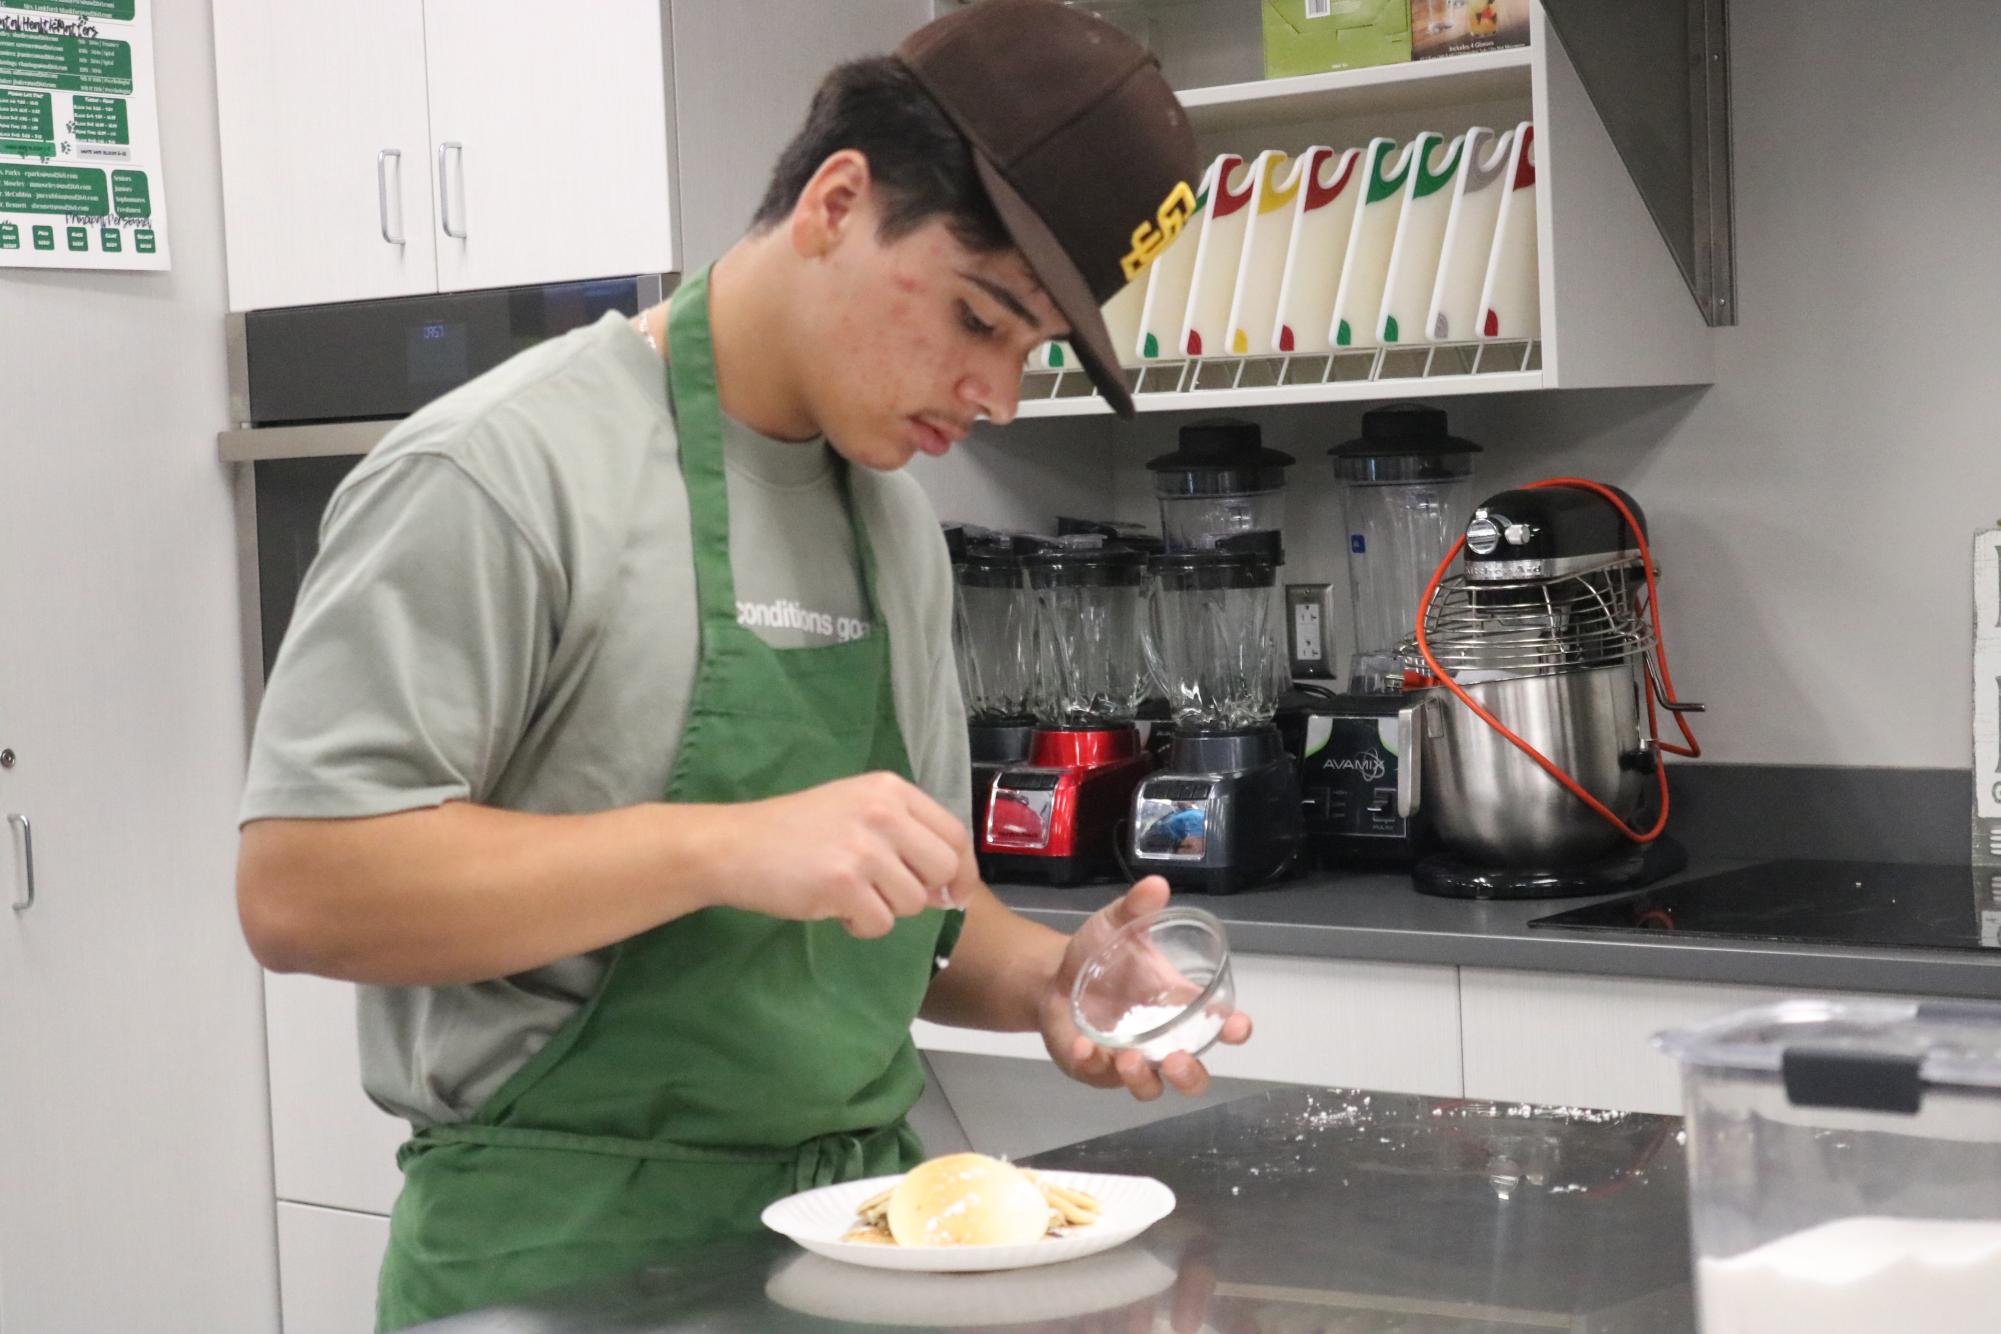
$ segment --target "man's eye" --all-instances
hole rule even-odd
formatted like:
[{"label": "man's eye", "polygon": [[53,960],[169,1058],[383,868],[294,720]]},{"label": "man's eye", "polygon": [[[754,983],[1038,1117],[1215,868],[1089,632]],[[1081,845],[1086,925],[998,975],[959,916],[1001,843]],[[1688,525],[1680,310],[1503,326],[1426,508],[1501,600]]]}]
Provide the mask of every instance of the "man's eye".
[{"label": "man's eye", "polygon": [[963,300],[959,305],[960,321],[965,330],[977,337],[985,338],[993,336],[997,331],[996,327],[980,319]]}]

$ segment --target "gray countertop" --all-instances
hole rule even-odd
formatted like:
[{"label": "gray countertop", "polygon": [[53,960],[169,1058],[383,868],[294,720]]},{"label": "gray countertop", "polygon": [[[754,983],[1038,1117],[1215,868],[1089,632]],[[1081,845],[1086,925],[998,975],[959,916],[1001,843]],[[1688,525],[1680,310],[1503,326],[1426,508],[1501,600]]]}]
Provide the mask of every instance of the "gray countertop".
[{"label": "gray countertop", "polygon": [[996,1274],[930,1275],[863,1269],[807,1254],[776,1235],[751,1236],[668,1254],[643,1270],[538,1299],[423,1326],[436,1334],[529,1334],[541,1331],[606,1331],[1030,1330],[1059,1334],[1332,1334],[1473,1334],[1477,1331],[1569,1330],[1582,1334],[1681,1334],[1693,1331],[1684,1159],[1676,1118],[1289,1087],[1054,1151],[1030,1160],[1038,1166],[1158,1177],[1177,1193],[1176,1211],[1135,1241],[1087,1260]]},{"label": "gray countertop", "polygon": [[[1401,872],[1318,873],[1263,889],[1223,896],[1186,894],[1180,900],[1205,907],[1226,921],[1235,950],[1337,959],[1454,965],[1807,989],[1869,991],[1945,997],[2001,999],[2001,950],[1895,949],[1638,932],[1588,931],[1529,927],[1529,921],[1611,897],[1515,901],[1456,900],[1419,894]],[[1028,916],[1067,931],[1121,892],[1115,885],[1071,888],[1007,885],[995,887],[1000,898]],[[1755,863],[1698,860],[1676,879],[1682,880]]]}]

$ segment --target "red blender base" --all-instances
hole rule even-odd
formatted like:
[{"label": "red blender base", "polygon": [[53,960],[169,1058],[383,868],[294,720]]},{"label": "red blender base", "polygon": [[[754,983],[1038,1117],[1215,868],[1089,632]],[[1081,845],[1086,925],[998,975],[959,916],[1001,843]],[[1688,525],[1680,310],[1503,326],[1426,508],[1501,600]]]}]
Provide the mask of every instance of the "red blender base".
[{"label": "red blender base", "polygon": [[1129,723],[1103,727],[1037,729],[1027,763],[1004,769],[994,781],[977,843],[981,865],[988,880],[1070,885],[1120,878],[1117,852],[1135,788],[1157,765],[1153,755],[1141,748],[1136,728]]}]

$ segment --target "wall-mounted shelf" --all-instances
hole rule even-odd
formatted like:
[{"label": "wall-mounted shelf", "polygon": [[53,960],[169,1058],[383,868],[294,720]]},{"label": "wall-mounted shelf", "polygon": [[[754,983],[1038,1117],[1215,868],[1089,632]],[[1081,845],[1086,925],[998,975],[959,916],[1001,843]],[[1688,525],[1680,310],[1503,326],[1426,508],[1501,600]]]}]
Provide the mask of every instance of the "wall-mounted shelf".
[{"label": "wall-mounted shelf", "polygon": [[[1127,376],[1138,411],[1212,411],[1297,404],[1520,391],[1545,387],[1538,342],[1496,342],[1377,349],[1369,353],[1283,358],[1224,358],[1157,363]],[[1111,411],[1081,370],[1032,373],[1024,378],[1018,418],[1080,416]]]},{"label": "wall-mounted shelf", "polygon": [[1533,48],[1520,47],[1383,66],[1183,90],[1178,95],[1198,133],[1205,134],[1253,129],[1283,121],[1348,118],[1495,101],[1531,93]]},{"label": "wall-mounted shelf", "polygon": [[[1526,120],[1534,125],[1535,314],[1540,320],[1513,340],[1479,343],[1401,342],[1370,371],[1300,375],[1291,365],[1274,372],[1240,356],[1184,360],[1170,333],[1159,340],[1174,355],[1127,366],[1141,411],[1220,410],[1286,404],[1564,388],[1704,384],[1713,380],[1713,336],[1540,3],[1531,12],[1531,42],[1524,47],[1317,75],[1196,87],[1181,92],[1206,162],[1225,152],[1251,159],[1270,148],[1295,156],[1313,144],[1358,148],[1379,135],[1404,143],[1422,129],[1453,136],[1477,124],[1503,132]],[[1108,410],[1075,369],[1056,373],[1039,364],[1025,375],[1019,417],[1077,416]],[[1534,336],[1531,356],[1519,339]]]}]

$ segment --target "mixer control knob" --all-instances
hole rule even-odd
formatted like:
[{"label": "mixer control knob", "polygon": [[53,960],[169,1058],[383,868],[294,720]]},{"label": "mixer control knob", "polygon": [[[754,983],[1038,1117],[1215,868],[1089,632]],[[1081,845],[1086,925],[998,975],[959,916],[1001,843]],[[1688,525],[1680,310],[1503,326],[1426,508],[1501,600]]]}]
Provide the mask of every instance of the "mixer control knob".
[{"label": "mixer control knob", "polygon": [[1480,510],[1468,525],[1465,534],[1466,546],[1477,555],[1484,556],[1491,554],[1499,545],[1506,520],[1489,517],[1485,510]]},{"label": "mixer control knob", "polygon": [[1508,544],[1514,546],[1525,545],[1539,533],[1539,527],[1533,524],[1516,522],[1507,524],[1503,532],[1503,536]]}]

